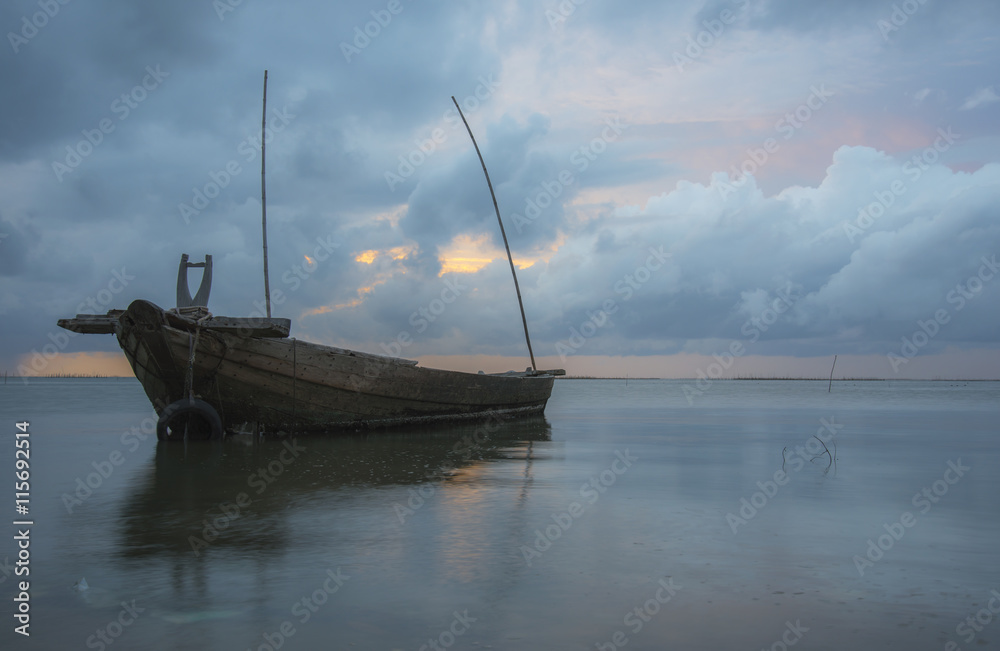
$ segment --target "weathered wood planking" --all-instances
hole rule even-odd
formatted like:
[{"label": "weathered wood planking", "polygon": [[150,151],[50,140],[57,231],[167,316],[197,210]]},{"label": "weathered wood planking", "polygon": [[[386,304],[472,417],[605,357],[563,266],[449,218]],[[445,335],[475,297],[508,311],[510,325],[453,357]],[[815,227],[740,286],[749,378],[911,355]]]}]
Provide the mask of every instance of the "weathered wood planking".
[{"label": "weathered wood planking", "polygon": [[376,426],[425,420],[470,418],[492,414],[514,414],[542,412],[551,392],[553,376],[535,373],[483,375],[418,367],[415,361],[369,354],[289,339],[240,336],[219,328],[206,329],[142,300],[133,302],[119,320],[118,339],[132,367],[158,412],[166,405],[183,397],[191,345],[197,340],[193,373],[194,393],[217,409],[228,430],[247,423],[264,432],[319,431],[362,426]]},{"label": "weathered wood planking", "polygon": [[[275,318],[234,317],[209,317],[199,324],[204,329],[230,333],[236,335],[250,337],[266,337],[283,338],[288,336],[290,331],[290,319]],[[116,326],[124,310],[111,310],[105,315],[78,314],[73,319],[59,319],[56,324],[68,330],[84,334],[114,334]],[[170,312],[164,312],[165,323],[181,328],[190,324],[190,320]]]},{"label": "weathered wood planking", "polygon": [[84,334],[114,334],[118,319],[123,310],[112,310],[104,315],[77,314],[75,318],[58,320],[57,325],[71,331]]}]

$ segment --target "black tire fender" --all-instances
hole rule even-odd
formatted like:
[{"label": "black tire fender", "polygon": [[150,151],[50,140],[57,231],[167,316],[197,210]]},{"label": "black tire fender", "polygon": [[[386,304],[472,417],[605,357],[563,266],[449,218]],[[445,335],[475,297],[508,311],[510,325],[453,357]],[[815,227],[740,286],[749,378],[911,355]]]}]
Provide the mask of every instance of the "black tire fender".
[{"label": "black tire fender", "polygon": [[161,412],[157,424],[157,438],[161,441],[202,440],[218,440],[223,438],[224,431],[221,419],[217,411],[208,403],[201,399],[185,398],[170,404]]}]

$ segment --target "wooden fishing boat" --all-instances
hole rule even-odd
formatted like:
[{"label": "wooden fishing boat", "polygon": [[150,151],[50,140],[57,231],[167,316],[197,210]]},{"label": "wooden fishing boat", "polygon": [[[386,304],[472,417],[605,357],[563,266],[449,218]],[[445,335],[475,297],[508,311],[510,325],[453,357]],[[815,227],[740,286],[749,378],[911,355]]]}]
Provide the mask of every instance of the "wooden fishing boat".
[{"label": "wooden fishing boat", "polygon": [[136,300],[125,310],[113,310],[104,315],[83,315],[57,321],[61,327],[80,333],[114,334],[159,417],[158,436],[165,440],[188,438],[219,438],[226,432],[246,431],[267,434],[293,434],[380,427],[426,422],[517,416],[543,412],[556,376],[564,371],[536,371],[478,374],[420,367],[416,361],[349,350],[289,338],[290,319],[214,317],[187,294],[186,267],[207,266],[199,297],[207,303],[206,277],[210,283],[211,257],[205,263],[189,264],[185,254],[178,274],[178,307],[167,311],[146,300]]},{"label": "wooden fishing boat", "polygon": [[[565,375],[563,370],[536,371],[514,265],[493,190],[479,147],[475,145],[489,186],[515,285],[532,366],[522,372],[476,374],[419,367],[415,361],[325,346],[289,338],[290,320],[270,317],[267,260],[266,199],[264,185],[264,147],[261,153],[263,259],[268,318],[213,317],[206,309],[212,281],[211,255],[202,263],[189,263],[187,254],[182,255],[177,282],[177,307],[167,311],[146,300],[136,300],[125,310],[111,310],[105,315],[82,315],[57,321],[59,326],[79,333],[114,334],[158,415],[157,435],[160,440],[221,438],[225,433],[244,431],[262,434],[292,434],[391,426],[418,423],[538,414],[544,410],[556,375]],[[193,299],[188,288],[187,272],[190,267],[204,268],[201,284]],[[265,118],[267,70],[264,76],[264,113]]]}]

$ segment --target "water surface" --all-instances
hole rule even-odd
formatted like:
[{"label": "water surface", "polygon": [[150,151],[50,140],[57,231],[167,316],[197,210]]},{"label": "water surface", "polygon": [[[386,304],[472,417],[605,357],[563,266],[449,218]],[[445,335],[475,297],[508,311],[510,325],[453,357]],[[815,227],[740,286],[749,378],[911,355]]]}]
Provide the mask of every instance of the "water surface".
[{"label": "water surface", "polygon": [[[1000,382],[839,382],[828,394],[826,382],[716,381],[689,401],[691,381],[558,380],[544,418],[367,435],[299,438],[293,443],[235,438],[216,445],[157,444],[151,408],[135,379],[48,379],[0,386],[0,408],[6,443],[0,444],[0,468],[12,474],[14,421],[30,420],[32,454],[31,638],[13,634],[14,577],[3,577],[4,648],[101,648],[100,633],[114,640],[111,649],[416,649],[432,640],[442,648],[547,649],[780,649],[782,636],[797,649],[942,649],[952,640],[962,648],[1000,648],[1000,626],[988,609],[992,590],[1000,590],[1000,478],[997,440]],[[13,506],[0,559],[15,555]],[[978,633],[962,621],[982,610]],[[816,434],[826,442],[830,455],[809,439]]]}]

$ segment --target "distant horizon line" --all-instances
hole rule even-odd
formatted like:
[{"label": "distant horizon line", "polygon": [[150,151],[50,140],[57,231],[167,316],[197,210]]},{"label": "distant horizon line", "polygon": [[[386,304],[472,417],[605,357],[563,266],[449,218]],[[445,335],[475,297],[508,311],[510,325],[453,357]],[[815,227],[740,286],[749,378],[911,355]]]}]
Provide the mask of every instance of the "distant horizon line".
[{"label": "distant horizon line", "polygon": [[[846,377],[841,378],[833,377],[832,382],[842,382],[846,381],[857,382],[880,381],[934,381],[989,382],[1000,381],[1000,378],[902,378]],[[710,381],[814,381],[831,382],[829,377],[740,377],[725,377],[715,378]],[[697,381],[701,378],[671,378],[649,377],[613,376],[570,376],[556,377],[556,379],[565,380],[571,379],[576,380],[690,380]]]},{"label": "distant horizon line", "polygon": [[[819,377],[794,377],[772,376],[765,377],[745,376],[712,378],[712,381],[807,381],[838,382],[881,382],[885,381],[960,382],[1000,382],[1000,378],[888,378],[866,377],[843,377],[839,378]],[[34,378],[59,379],[136,379],[134,375],[92,374],[72,373],[43,374],[23,376],[3,371],[3,378],[30,379]],[[663,377],[601,376],[575,375],[556,376],[557,380],[654,380],[699,381],[698,377],[667,378]]]}]

